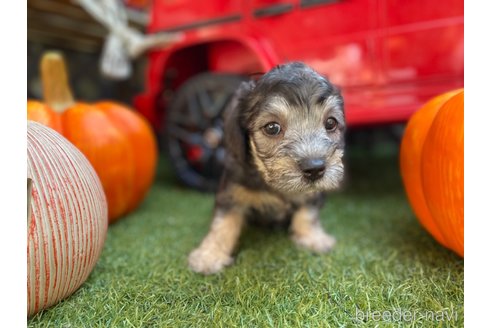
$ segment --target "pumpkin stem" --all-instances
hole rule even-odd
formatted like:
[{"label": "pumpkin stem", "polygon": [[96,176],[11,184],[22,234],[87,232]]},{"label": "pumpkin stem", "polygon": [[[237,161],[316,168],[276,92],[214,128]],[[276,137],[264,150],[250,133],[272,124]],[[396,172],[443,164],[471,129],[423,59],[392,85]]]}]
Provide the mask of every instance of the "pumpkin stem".
[{"label": "pumpkin stem", "polygon": [[66,109],[74,105],[75,103],[68,81],[68,74],[63,56],[60,52],[52,51],[47,51],[42,57],[40,66],[44,100],[46,104],[52,108],[56,112],[61,113]]},{"label": "pumpkin stem", "polygon": [[31,208],[32,190],[32,185],[33,181],[31,178],[27,178],[27,224],[28,230],[29,230],[31,223],[31,215],[32,217]]}]

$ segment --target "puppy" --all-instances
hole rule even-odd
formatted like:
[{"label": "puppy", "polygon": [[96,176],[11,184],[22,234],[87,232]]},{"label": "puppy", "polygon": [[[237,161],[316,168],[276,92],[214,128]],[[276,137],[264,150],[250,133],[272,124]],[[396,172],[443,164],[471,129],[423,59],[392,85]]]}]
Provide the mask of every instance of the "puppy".
[{"label": "puppy", "polygon": [[328,81],[303,63],[295,62],[278,66],[264,75],[256,82],[243,82],[224,114],[224,136],[226,151],[225,167],[216,197],[214,215],[210,230],[199,246],[188,256],[188,263],[191,269],[202,274],[216,273],[234,262],[232,255],[243,226],[250,219],[268,222],[289,222],[292,239],[297,245],[317,253],[329,251],[335,245],[335,239],[324,231],[319,220],[319,212],[324,200],[324,193],[338,187],[343,177],[344,169],[342,161],[345,129],[344,102],[339,90]]}]

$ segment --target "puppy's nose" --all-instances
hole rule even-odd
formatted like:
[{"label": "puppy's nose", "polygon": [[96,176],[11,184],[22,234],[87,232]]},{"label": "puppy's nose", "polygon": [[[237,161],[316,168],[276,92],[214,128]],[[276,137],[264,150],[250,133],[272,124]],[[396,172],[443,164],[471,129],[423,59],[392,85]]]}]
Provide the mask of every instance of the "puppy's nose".
[{"label": "puppy's nose", "polygon": [[304,159],[299,162],[299,166],[303,173],[306,178],[312,181],[318,180],[319,179],[324,175],[325,171],[325,162],[323,159],[317,158],[306,158],[308,159]]}]

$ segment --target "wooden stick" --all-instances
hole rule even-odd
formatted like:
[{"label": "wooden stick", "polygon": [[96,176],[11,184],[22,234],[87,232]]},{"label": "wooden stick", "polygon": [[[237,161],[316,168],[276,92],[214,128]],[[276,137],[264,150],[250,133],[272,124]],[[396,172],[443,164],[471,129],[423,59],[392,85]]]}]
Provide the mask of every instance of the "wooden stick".
[{"label": "wooden stick", "polygon": [[42,57],[40,66],[43,89],[43,94],[44,102],[52,108],[55,112],[61,113],[66,109],[74,105],[75,103],[69,84],[67,70],[63,56],[60,52],[52,51],[48,51]]}]

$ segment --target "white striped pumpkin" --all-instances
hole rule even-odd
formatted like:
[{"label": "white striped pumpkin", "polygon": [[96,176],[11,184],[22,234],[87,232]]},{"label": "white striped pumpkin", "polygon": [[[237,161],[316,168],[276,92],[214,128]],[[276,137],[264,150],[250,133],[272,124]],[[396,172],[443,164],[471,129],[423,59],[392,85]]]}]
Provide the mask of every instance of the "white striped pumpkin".
[{"label": "white striped pumpkin", "polygon": [[100,180],[90,163],[78,149],[56,131],[33,121],[28,121],[27,135],[28,179],[27,283],[28,317],[54,304],[70,295],[80,287],[92,271],[101,253],[106,236],[108,221],[108,213],[106,199]]}]

